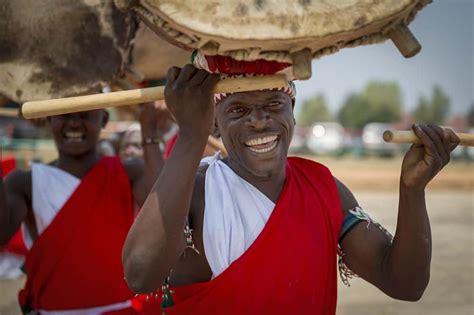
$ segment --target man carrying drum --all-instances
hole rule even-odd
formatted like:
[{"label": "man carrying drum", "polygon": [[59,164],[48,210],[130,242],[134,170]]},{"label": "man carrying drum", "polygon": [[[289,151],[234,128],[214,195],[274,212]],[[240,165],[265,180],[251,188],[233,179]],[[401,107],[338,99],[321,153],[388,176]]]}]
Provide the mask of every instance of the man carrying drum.
[{"label": "man carrying drum", "polygon": [[0,177],[0,244],[6,244],[21,224],[26,244],[29,249],[24,267],[27,277],[25,288],[20,293],[19,298],[23,313],[60,314],[133,314],[139,300],[132,301],[134,296],[124,281],[120,255],[125,238],[134,218],[133,201],[141,205],[144,201],[163,164],[157,125],[158,116],[152,104],[145,106],[140,118],[144,142],[144,160],[128,160],[122,164],[118,157],[106,157],[99,160],[96,148],[100,132],[108,120],[108,114],[104,109],[49,117],[49,121],[59,155],[58,159],[48,165],[33,162],[31,171],[16,170],[7,177],[4,184]]},{"label": "man carrying drum", "polygon": [[[181,69],[174,67],[169,70],[165,93],[166,101],[180,128],[180,135],[154,186],[127,237],[122,257],[127,282],[134,292],[147,292],[162,300],[165,314],[335,314],[337,295],[337,260],[339,254],[339,268],[344,280],[355,274],[368,281],[393,298],[410,301],[420,300],[429,281],[431,252],[431,235],[424,194],[425,187],[449,161],[450,153],[460,141],[453,132],[436,126],[416,125],[412,129],[422,141],[423,145],[413,145],[404,157],[400,180],[400,195],[397,228],[394,237],[367,215],[348,188],[320,164],[306,159],[286,157],[294,129],[294,86],[290,83],[287,88],[215,95],[212,91],[220,76],[188,65]],[[210,132],[221,136],[229,156],[222,159],[219,155],[200,160]],[[223,67],[212,70],[222,74],[233,61],[226,60]],[[220,61],[212,60],[215,69]],[[195,64],[204,65],[195,59]]]}]

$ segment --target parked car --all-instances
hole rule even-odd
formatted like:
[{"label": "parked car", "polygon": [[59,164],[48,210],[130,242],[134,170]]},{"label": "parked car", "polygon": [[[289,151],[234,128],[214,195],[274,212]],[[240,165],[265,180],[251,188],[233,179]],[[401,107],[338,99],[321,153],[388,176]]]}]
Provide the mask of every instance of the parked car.
[{"label": "parked car", "polygon": [[388,143],[383,140],[383,134],[385,130],[391,129],[391,125],[386,123],[374,123],[367,123],[363,129],[362,137],[365,153],[369,155],[375,155],[385,157],[391,157],[395,155],[398,150],[398,145],[392,143]]},{"label": "parked car", "polygon": [[346,141],[345,136],[345,131],[343,127],[339,123],[333,122],[318,122],[313,124],[307,138],[307,146],[309,150],[313,153],[322,155],[327,154],[341,154],[344,150]]},{"label": "parked car", "polygon": [[289,151],[293,153],[297,153],[304,152],[306,149],[306,139],[308,131],[307,128],[303,128],[301,127],[295,126],[293,137],[290,143],[289,150]]}]

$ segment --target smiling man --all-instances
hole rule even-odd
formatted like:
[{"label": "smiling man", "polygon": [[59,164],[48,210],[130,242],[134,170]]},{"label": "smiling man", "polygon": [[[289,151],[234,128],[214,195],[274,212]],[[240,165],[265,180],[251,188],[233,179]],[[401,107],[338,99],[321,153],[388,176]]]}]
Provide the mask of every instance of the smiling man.
[{"label": "smiling man", "polygon": [[[361,209],[350,191],[321,164],[300,158],[286,158],[295,123],[293,114],[294,90],[292,85],[282,89],[219,95],[211,94],[219,76],[188,65],[182,69],[170,68],[165,93],[167,104],[179,124],[180,135],[160,175],[127,237],[122,257],[128,284],[135,292],[160,292],[154,295],[162,300],[165,314],[335,314],[337,295],[337,258],[339,253],[339,267],[344,280],[354,272],[394,298],[406,300],[418,300],[428,284],[431,252],[431,236],[424,196],[425,186],[449,160],[449,154],[459,141],[453,133],[434,126],[415,126],[414,130],[424,143],[413,147],[405,155],[401,173],[399,214],[396,234],[393,238]],[[210,132],[221,136],[228,153],[227,159],[216,156],[199,161]]]},{"label": "smiling man", "polygon": [[0,177],[0,244],[5,244],[21,224],[26,245],[29,249],[25,264],[27,282],[19,297],[23,311],[45,314],[130,314],[132,310],[132,293],[124,282],[120,256],[123,244],[134,217],[132,201],[142,204],[150,188],[157,177],[163,162],[158,144],[157,118],[153,106],[148,105],[142,113],[141,120],[144,139],[149,139],[145,148],[145,160],[130,160],[123,165],[117,157],[99,158],[96,149],[100,132],[108,120],[108,112],[100,110],[49,117],[49,121],[59,155],[58,159],[49,164],[33,163],[30,171],[16,170],[7,177],[4,184]]}]

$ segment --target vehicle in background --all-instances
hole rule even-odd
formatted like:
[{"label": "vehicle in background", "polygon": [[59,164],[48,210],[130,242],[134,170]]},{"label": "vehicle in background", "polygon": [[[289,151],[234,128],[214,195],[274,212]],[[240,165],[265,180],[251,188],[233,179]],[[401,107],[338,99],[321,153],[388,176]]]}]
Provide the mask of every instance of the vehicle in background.
[{"label": "vehicle in background", "polygon": [[343,153],[345,149],[346,140],[345,131],[343,127],[339,123],[335,122],[318,122],[313,124],[308,134],[307,139],[307,146],[311,153],[320,155],[324,155],[329,154],[338,155]]},{"label": "vehicle in background", "polygon": [[289,150],[292,153],[303,153],[306,149],[306,138],[308,133],[308,129],[303,127],[295,126],[293,137],[290,143]]},{"label": "vehicle in background", "polygon": [[392,157],[398,152],[399,146],[392,143],[388,143],[383,140],[383,134],[385,130],[391,129],[391,125],[386,123],[369,123],[364,126],[362,133],[362,139],[364,147],[365,154],[370,155],[375,155],[383,157]]}]

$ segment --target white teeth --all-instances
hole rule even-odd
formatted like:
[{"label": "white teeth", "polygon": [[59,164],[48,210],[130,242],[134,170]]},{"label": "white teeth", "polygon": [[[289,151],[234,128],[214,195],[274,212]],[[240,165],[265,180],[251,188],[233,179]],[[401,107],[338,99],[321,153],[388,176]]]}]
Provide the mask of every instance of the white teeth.
[{"label": "white teeth", "polygon": [[65,135],[68,141],[75,142],[81,142],[83,139],[84,134],[80,132],[66,132]]},{"label": "white teeth", "polygon": [[73,138],[78,138],[83,136],[83,133],[77,132],[66,132],[66,137]]},{"label": "white teeth", "polygon": [[272,151],[277,146],[278,142],[274,142],[276,143],[273,143],[270,147],[261,149],[257,149],[252,147],[249,147],[250,150],[256,153],[266,153]]},{"label": "white teeth", "polygon": [[248,146],[251,146],[264,144],[272,142],[276,140],[277,138],[277,136],[268,136],[266,137],[260,138],[248,140],[245,144]]}]

